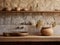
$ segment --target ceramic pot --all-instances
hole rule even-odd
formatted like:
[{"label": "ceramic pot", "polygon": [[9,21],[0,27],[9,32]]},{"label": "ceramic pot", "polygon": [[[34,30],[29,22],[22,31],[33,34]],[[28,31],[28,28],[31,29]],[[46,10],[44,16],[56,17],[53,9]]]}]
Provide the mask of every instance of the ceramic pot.
[{"label": "ceramic pot", "polygon": [[42,27],[41,31],[41,35],[46,36],[52,36],[53,35],[53,31],[52,27]]}]

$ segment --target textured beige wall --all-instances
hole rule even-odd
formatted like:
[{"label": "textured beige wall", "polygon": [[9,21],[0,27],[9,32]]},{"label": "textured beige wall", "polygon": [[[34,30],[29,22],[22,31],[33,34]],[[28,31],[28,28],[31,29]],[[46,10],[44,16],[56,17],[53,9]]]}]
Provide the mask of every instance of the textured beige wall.
[{"label": "textured beige wall", "polygon": [[[0,31],[2,35],[2,32],[9,32],[14,30],[19,31],[20,30],[21,32],[21,29],[16,30],[15,28],[19,26],[19,27],[23,25],[19,25],[22,23],[27,22],[31,22],[32,24],[36,24],[38,20],[44,20],[46,26],[48,22],[48,25],[51,25],[51,23],[56,22],[57,26],[56,24],[56,27],[52,28],[54,29],[54,34],[60,34],[60,30],[59,32],[60,26],[60,13],[25,13],[15,14],[17,13],[14,14],[10,13],[12,14],[6,13],[8,14],[0,14]],[[26,30],[24,31],[30,30],[27,32],[36,32],[34,31],[39,32],[38,30],[32,29],[33,28],[28,29],[29,26],[28,25],[24,25],[22,26],[26,28],[22,29],[22,31]],[[54,19],[55,19],[55,20],[54,21]]]},{"label": "textured beige wall", "polygon": [[5,8],[3,7],[12,8],[16,8],[14,7],[23,8],[30,8],[28,7],[32,6],[32,10],[37,11],[54,11],[55,9],[59,9],[60,11],[60,0],[0,0],[1,4],[0,2],[0,9]]}]

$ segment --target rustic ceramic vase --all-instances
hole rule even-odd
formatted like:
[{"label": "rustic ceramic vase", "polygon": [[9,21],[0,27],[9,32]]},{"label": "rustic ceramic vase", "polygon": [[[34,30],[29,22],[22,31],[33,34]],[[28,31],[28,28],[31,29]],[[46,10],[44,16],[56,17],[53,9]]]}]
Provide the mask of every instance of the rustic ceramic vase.
[{"label": "rustic ceramic vase", "polygon": [[42,27],[41,31],[41,35],[46,36],[52,36],[53,35],[53,31],[52,27]]}]

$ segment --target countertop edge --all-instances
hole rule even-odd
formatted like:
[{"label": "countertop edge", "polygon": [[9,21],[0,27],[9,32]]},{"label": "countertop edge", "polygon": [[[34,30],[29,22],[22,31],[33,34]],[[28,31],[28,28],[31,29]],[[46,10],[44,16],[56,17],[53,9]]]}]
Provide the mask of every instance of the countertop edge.
[{"label": "countertop edge", "polygon": [[0,42],[37,42],[44,41],[42,42],[46,41],[44,42],[51,41],[60,41],[60,36],[22,36],[20,37],[0,37]]}]

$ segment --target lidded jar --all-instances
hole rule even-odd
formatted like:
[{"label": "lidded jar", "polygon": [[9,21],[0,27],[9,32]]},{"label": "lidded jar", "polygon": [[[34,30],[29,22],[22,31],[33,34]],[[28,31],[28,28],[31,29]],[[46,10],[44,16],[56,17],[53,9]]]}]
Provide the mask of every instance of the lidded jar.
[{"label": "lidded jar", "polygon": [[52,36],[53,35],[53,31],[52,27],[46,26],[47,27],[42,27],[41,31],[41,35],[46,36]]}]

